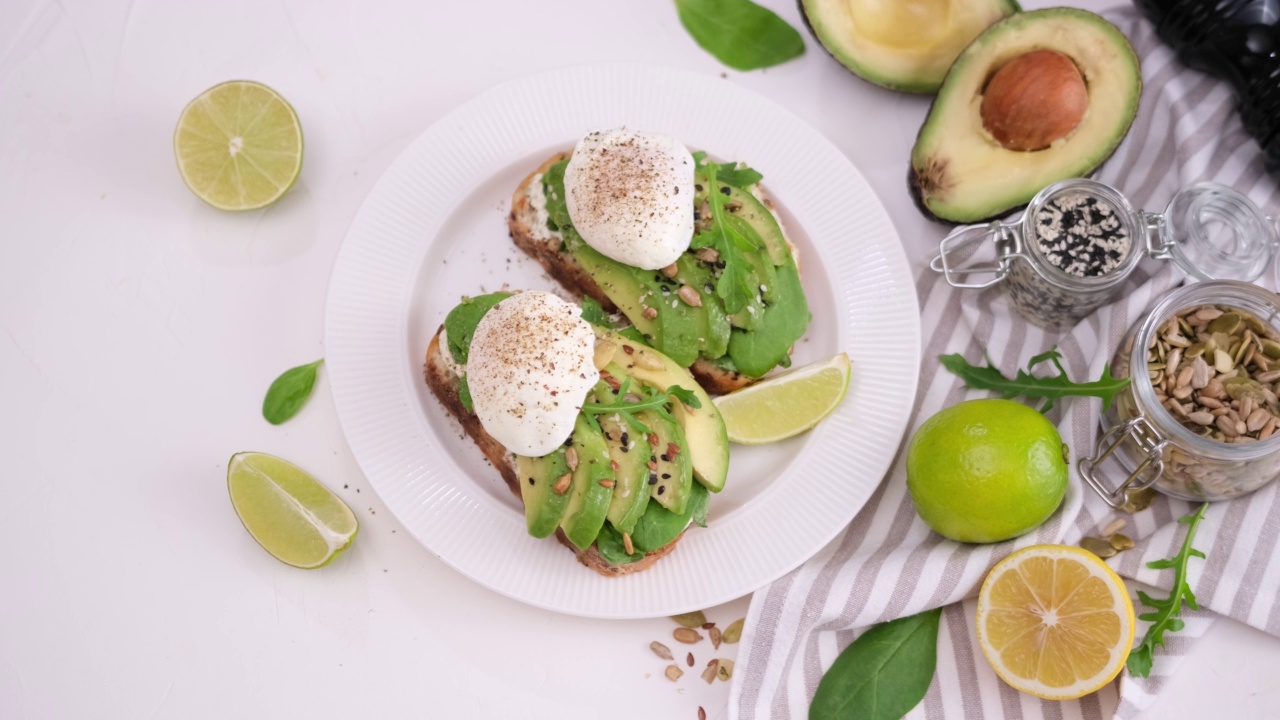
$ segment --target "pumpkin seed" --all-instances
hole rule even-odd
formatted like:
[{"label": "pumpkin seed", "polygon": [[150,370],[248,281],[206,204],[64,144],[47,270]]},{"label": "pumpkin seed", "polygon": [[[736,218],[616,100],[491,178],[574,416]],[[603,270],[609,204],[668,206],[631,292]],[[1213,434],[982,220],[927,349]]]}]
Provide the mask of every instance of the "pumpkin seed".
[{"label": "pumpkin seed", "polygon": [[1103,559],[1109,558],[1116,555],[1117,551],[1110,543],[1099,538],[1091,537],[1084,537],[1079,544],[1082,548],[1090,552]]},{"label": "pumpkin seed", "polygon": [[730,644],[734,644],[739,642],[743,630],[744,618],[740,618],[729,625],[722,633],[722,642]]},{"label": "pumpkin seed", "polygon": [[1135,514],[1148,508],[1156,497],[1156,491],[1149,487],[1142,490],[1127,493],[1126,498],[1126,503],[1119,509],[1130,514]]},{"label": "pumpkin seed", "polygon": [[1109,536],[1108,541],[1113,548],[1117,551],[1122,551],[1133,548],[1135,545],[1133,540],[1126,535],[1119,533],[1114,533]]},{"label": "pumpkin seed", "polygon": [[702,626],[706,621],[705,614],[701,611],[695,611],[676,615],[670,617],[677,623],[686,628],[697,628]]}]

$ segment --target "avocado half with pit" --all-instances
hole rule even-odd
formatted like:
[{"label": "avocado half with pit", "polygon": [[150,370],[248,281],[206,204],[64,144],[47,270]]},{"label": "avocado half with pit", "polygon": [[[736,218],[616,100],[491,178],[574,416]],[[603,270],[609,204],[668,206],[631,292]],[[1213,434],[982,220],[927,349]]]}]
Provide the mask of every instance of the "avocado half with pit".
[{"label": "avocado half with pit", "polygon": [[1125,136],[1137,112],[1142,85],[1140,64],[1124,33],[1098,15],[1074,8],[1052,8],[1013,15],[983,32],[959,55],[947,76],[918,135],[912,153],[908,180],[912,195],[925,215],[948,223],[972,223],[995,218],[1027,203],[1039,190],[1059,180],[1087,176],[1108,159]]},{"label": "avocado half with pit", "polygon": [[920,93],[936,93],[956,56],[981,32],[994,23],[1021,10],[1016,0],[799,0],[801,12],[810,31],[831,56],[855,74],[871,82],[891,89]]}]

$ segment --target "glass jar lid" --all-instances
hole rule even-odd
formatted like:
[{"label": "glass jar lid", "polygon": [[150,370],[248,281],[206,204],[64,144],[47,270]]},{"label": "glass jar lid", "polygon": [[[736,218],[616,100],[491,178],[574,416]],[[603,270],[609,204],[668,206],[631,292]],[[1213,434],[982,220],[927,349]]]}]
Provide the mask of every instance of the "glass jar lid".
[{"label": "glass jar lid", "polygon": [[1273,261],[1280,238],[1275,222],[1269,218],[1248,197],[1225,185],[1204,182],[1183,189],[1174,195],[1162,215],[1154,216],[1159,244],[1153,255],[1159,257],[1165,254],[1192,277],[1200,281],[1224,279],[1252,282],[1259,278]]}]

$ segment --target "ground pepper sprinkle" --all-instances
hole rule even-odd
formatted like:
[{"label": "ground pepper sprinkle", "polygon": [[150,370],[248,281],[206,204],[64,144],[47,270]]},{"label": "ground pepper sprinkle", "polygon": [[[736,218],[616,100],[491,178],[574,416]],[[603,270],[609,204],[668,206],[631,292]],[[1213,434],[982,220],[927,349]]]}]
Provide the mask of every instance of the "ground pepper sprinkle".
[{"label": "ground pepper sprinkle", "polygon": [[1131,250],[1132,242],[1125,224],[1113,204],[1090,194],[1075,192],[1055,195],[1037,211],[1035,219],[1036,240],[1040,253],[1053,266],[1072,276],[1083,278],[1097,277],[1108,274],[1119,266]]}]

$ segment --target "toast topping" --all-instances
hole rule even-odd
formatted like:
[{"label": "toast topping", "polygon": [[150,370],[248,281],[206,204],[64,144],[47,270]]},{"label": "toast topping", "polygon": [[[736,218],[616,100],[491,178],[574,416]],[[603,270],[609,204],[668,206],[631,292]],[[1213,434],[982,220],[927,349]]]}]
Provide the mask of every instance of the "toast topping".
[{"label": "toast topping", "polygon": [[572,431],[579,409],[588,391],[600,378],[594,364],[595,335],[589,323],[580,318],[580,309],[547,292],[523,292],[499,302],[480,321],[471,342],[466,375],[476,414],[487,432],[517,455],[540,457],[556,449]]},{"label": "toast topping", "polygon": [[683,144],[667,136],[617,129],[590,133],[579,141],[564,172],[565,202],[574,227],[585,243],[609,258],[643,270],[656,270],[673,264],[688,247],[694,233],[694,158]]}]

